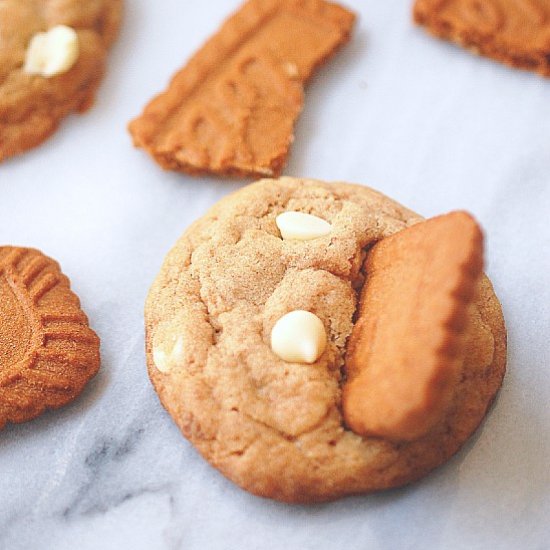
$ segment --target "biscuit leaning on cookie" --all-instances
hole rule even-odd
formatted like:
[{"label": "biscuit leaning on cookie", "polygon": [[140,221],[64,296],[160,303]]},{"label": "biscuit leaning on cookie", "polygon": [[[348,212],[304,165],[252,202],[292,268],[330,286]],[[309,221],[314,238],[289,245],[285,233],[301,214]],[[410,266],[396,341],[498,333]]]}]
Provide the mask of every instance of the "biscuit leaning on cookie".
[{"label": "biscuit leaning on cookie", "polygon": [[90,328],[77,296],[71,290],[68,278],[61,273],[59,264],[35,249],[0,246],[0,429],[8,422],[18,423],[30,420],[50,408],[57,408],[73,400],[83,389],[85,385],[98,371],[100,362],[99,351],[99,338]]},{"label": "biscuit leaning on cookie", "polygon": [[366,278],[360,297],[357,318],[348,346],[346,361],[347,381],[343,389],[343,412],[348,425],[357,433],[375,435],[396,440],[412,441],[426,434],[448,409],[465,356],[470,312],[482,272],[483,260],[482,234],[475,220],[464,212],[456,212],[422,222],[381,240],[369,251],[364,267]]},{"label": "biscuit leaning on cookie", "polygon": [[427,221],[379,193],[358,185],[285,178],[259,181],[222,200],[185,232],[168,255],[148,297],[145,311],[148,372],[163,404],[198,451],[227,477],[254,494],[289,502],[313,502],[403,485],[427,474],[455,453],[479,425],[500,386],[505,369],[506,337],[501,308],[488,279],[482,273],[482,245],[480,229],[470,216],[460,212]]},{"label": "biscuit leaning on cookie", "polygon": [[116,37],[121,20],[122,0],[63,0],[20,0],[0,2],[0,117],[0,161],[24,152],[40,144],[56,130],[61,120],[72,112],[84,112],[91,106],[104,71],[108,49]]}]

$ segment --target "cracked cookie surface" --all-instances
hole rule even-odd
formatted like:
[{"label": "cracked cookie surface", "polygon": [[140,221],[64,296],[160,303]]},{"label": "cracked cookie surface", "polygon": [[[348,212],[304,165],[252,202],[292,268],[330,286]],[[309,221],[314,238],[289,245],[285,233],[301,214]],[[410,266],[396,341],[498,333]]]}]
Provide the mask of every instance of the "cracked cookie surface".
[{"label": "cracked cookie surface", "polygon": [[[116,37],[120,23],[123,0],[90,0],[83,2],[76,0],[0,0],[0,161],[21,153],[40,144],[54,132],[63,118],[74,111],[84,112],[92,105],[97,88],[103,75],[108,48]],[[66,25],[77,31],[80,53],[75,65],[67,72],[51,78],[28,74],[24,70],[25,54],[32,37],[38,33],[46,31],[57,25]]]},{"label": "cracked cookie surface", "polygon": [[[148,297],[145,311],[148,372],[161,400],[182,431],[205,458],[231,480],[252,493],[289,502],[311,502],[398,486],[419,478],[452,456],[481,422],[501,383],[505,367],[505,330],[500,306],[487,277],[481,281],[461,377],[447,414],[427,435],[411,442],[396,443],[379,438],[358,436],[345,427],[341,411],[341,392],[347,343],[352,330],[357,304],[357,294],[364,282],[362,267],[368,250],[374,243],[423,219],[416,214],[369,188],[348,184],[286,178],[256,182],[221,201],[187,230],[168,255]],[[314,365],[286,363],[272,352],[269,341],[272,327],[281,316],[295,309],[309,310],[322,320],[329,338],[325,352]],[[319,216],[332,224],[332,234],[309,241],[282,241],[275,219],[283,211],[299,211]],[[162,371],[154,365],[160,351],[165,360]]]}]

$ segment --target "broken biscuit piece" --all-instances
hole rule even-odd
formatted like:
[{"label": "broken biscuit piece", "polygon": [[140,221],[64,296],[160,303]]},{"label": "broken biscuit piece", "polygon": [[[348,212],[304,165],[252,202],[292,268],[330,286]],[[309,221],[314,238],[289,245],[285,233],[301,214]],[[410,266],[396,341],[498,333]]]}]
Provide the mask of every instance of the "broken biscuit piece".
[{"label": "broken biscuit piece", "polygon": [[136,147],[144,148],[163,168],[190,173],[210,173],[225,176],[277,176],[284,166],[293,138],[293,126],[303,106],[303,87],[315,69],[349,39],[355,17],[349,10],[323,0],[250,0],[243,5],[173,78],[168,89],[148,104],[143,113],[128,125]]},{"label": "broken biscuit piece", "polygon": [[516,68],[533,71],[550,78],[550,3],[546,0],[417,0],[414,7],[414,19],[417,24],[424,26],[429,33],[437,37],[452,41],[472,51],[486,56]]},{"label": "broken biscuit piece", "polygon": [[0,1],[0,162],[36,147],[54,133],[65,117],[74,112],[83,113],[91,107],[105,70],[108,52],[117,35],[122,19],[122,0],[20,0],[12,1]]},{"label": "broken biscuit piece", "polygon": [[370,251],[365,264],[366,281],[361,294],[358,319],[351,335],[346,362],[348,380],[343,389],[343,410],[346,423],[357,434],[378,436],[394,440],[414,440],[426,434],[444,414],[450,402],[460,368],[464,359],[470,306],[475,302],[477,285],[482,273],[482,233],[474,218],[463,212],[455,212],[419,223],[380,241]]}]

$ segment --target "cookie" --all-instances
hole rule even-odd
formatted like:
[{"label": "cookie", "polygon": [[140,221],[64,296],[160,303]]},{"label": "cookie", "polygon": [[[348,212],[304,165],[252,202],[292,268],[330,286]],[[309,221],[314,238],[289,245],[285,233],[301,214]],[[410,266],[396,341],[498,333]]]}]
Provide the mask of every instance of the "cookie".
[{"label": "cookie", "polygon": [[416,0],[414,8],[414,21],[425,28],[434,36],[455,42],[471,50],[516,68],[534,71],[546,77],[550,76],[550,4],[545,0]]},{"label": "cookie", "polygon": [[[449,396],[443,383],[437,413],[414,439],[355,433],[342,412],[342,390],[355,374],[347,371],[351,335],[364,324],[358,302],[370,303],[368,265],[380,266],[388,248],[406,269],[410,261],[402,249],[438,240],[430,229],[438,221],[423,222],[422,218],[376,191],[357,185],[285,178],[257,182],[223,199],[185,232],[167,257],[149,293],[145,310],[148,373],[164,407],[202,456],[235,483],[254,494],[288,502],[316,502],[403,485],[421,477],[453,455],[480,424],[503,379],[506,357],[506,335],[501,309],[488,278],[480,276],[468,310],[468,324],[459,350],[463,355]],[[477,226],[466,221],[465,251],[449,251],[452,280],[462,281],[462,259],[474,280],[479,269]],[[381,297],[391,306],[377,305],[380,323],[391,323],[396,311],[394,289],[381,289]],[[430,257],[423,244],[420,251],[408,250],[424,266],[419,269],[429,278],[431,267],[446,263]],[[404,302],[413,299],[409,295],[420,279],[413,274],[411,281],[403,278]],[[418,310],[433,315],[432,305],[422,290]],[[458,285],[457,299],[467,301],[469,284]],[[446,320],[461,333],[459,315]],[[432,317],[433,325],[440,329],[445,316]],[[455,234],[442,230],[441,239]],[[385,278],[373,273],[374,283]],[[430,318],[422,319],[423,326],[429,326]],[[389,384],[386,391],[401,391]]]},{"label": "cookie", "polygon": [[58,264],[37,250],[5,246],[0,248],[0,429],[8,422],[18,423],[29,420],[39,415],[47,409],[57,408],[71,401],[81,392],[85,385],[99,370],[99,338],[89,327],[87,318],[81,309],[78,297],[70,290],[69,280],[61,272]]},{"label": "cookie", "polygon": [[317,67],[348,41],[354,21],[354,15],[343,7],[321,0],[249,0],[235,13],[222,26],[173,78],[167,90],[151,101],[140,116],[130,123],[129,128],[135,146],[145,149],[162,168],[194,174],[209,173],[224,176],[278,175],[284,166],[293,138],[293,126],[303,106],[303,88]]},{"label": "cookie", "polygon": [[28,150],[40,144],[54,132],[63,118],[74,111],[84,112],[91,106],[105,67],[107,51],[116,36],[120,24],[122,0],[91,0],[84,2],[77,0],[0,0],[0,118],[0,161]]}]

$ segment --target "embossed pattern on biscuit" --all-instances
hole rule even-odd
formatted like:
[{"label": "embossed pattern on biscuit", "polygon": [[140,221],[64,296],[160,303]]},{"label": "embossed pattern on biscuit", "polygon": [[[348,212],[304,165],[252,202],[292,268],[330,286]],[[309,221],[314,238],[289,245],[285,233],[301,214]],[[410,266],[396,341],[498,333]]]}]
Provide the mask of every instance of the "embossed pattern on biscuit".
[{"label": "embossed pattern on biscuit", "polygon": [[349,11],[323,0],[250,0],[202,47],[173,79],[167,91],[155,98],[129,126],[135,145],[144,149],[163,167],[191,173],[206,172],[227,175],[268,175],[279,174],[285,162],[293,137],[293,127],[303,105],[303,86],[318,65],[349,39],[354,17]]},{"label": "embossed pattern on biscuit", "polygon": [[61,272],[57,263],[37,250],[11,247],[0,247],[0,429],[8,422],[23,422],[40,414],[47,408],[57,408],[67,403],[79,394],[88,380],[95,375],[99,367],[99,338],[89,327],[87,318],[80,307],[79,299],[70,289],[69,280]]},{"label": "embossed pattern on biscuit", "polygon": [[532,70],[544,76],[550,76],[550,4],[545,0],[417,0],[414,9],[414,18],[417,23],[426,27],[428,31],[438,37],[453,41],[477,52],[517,68]]}]

